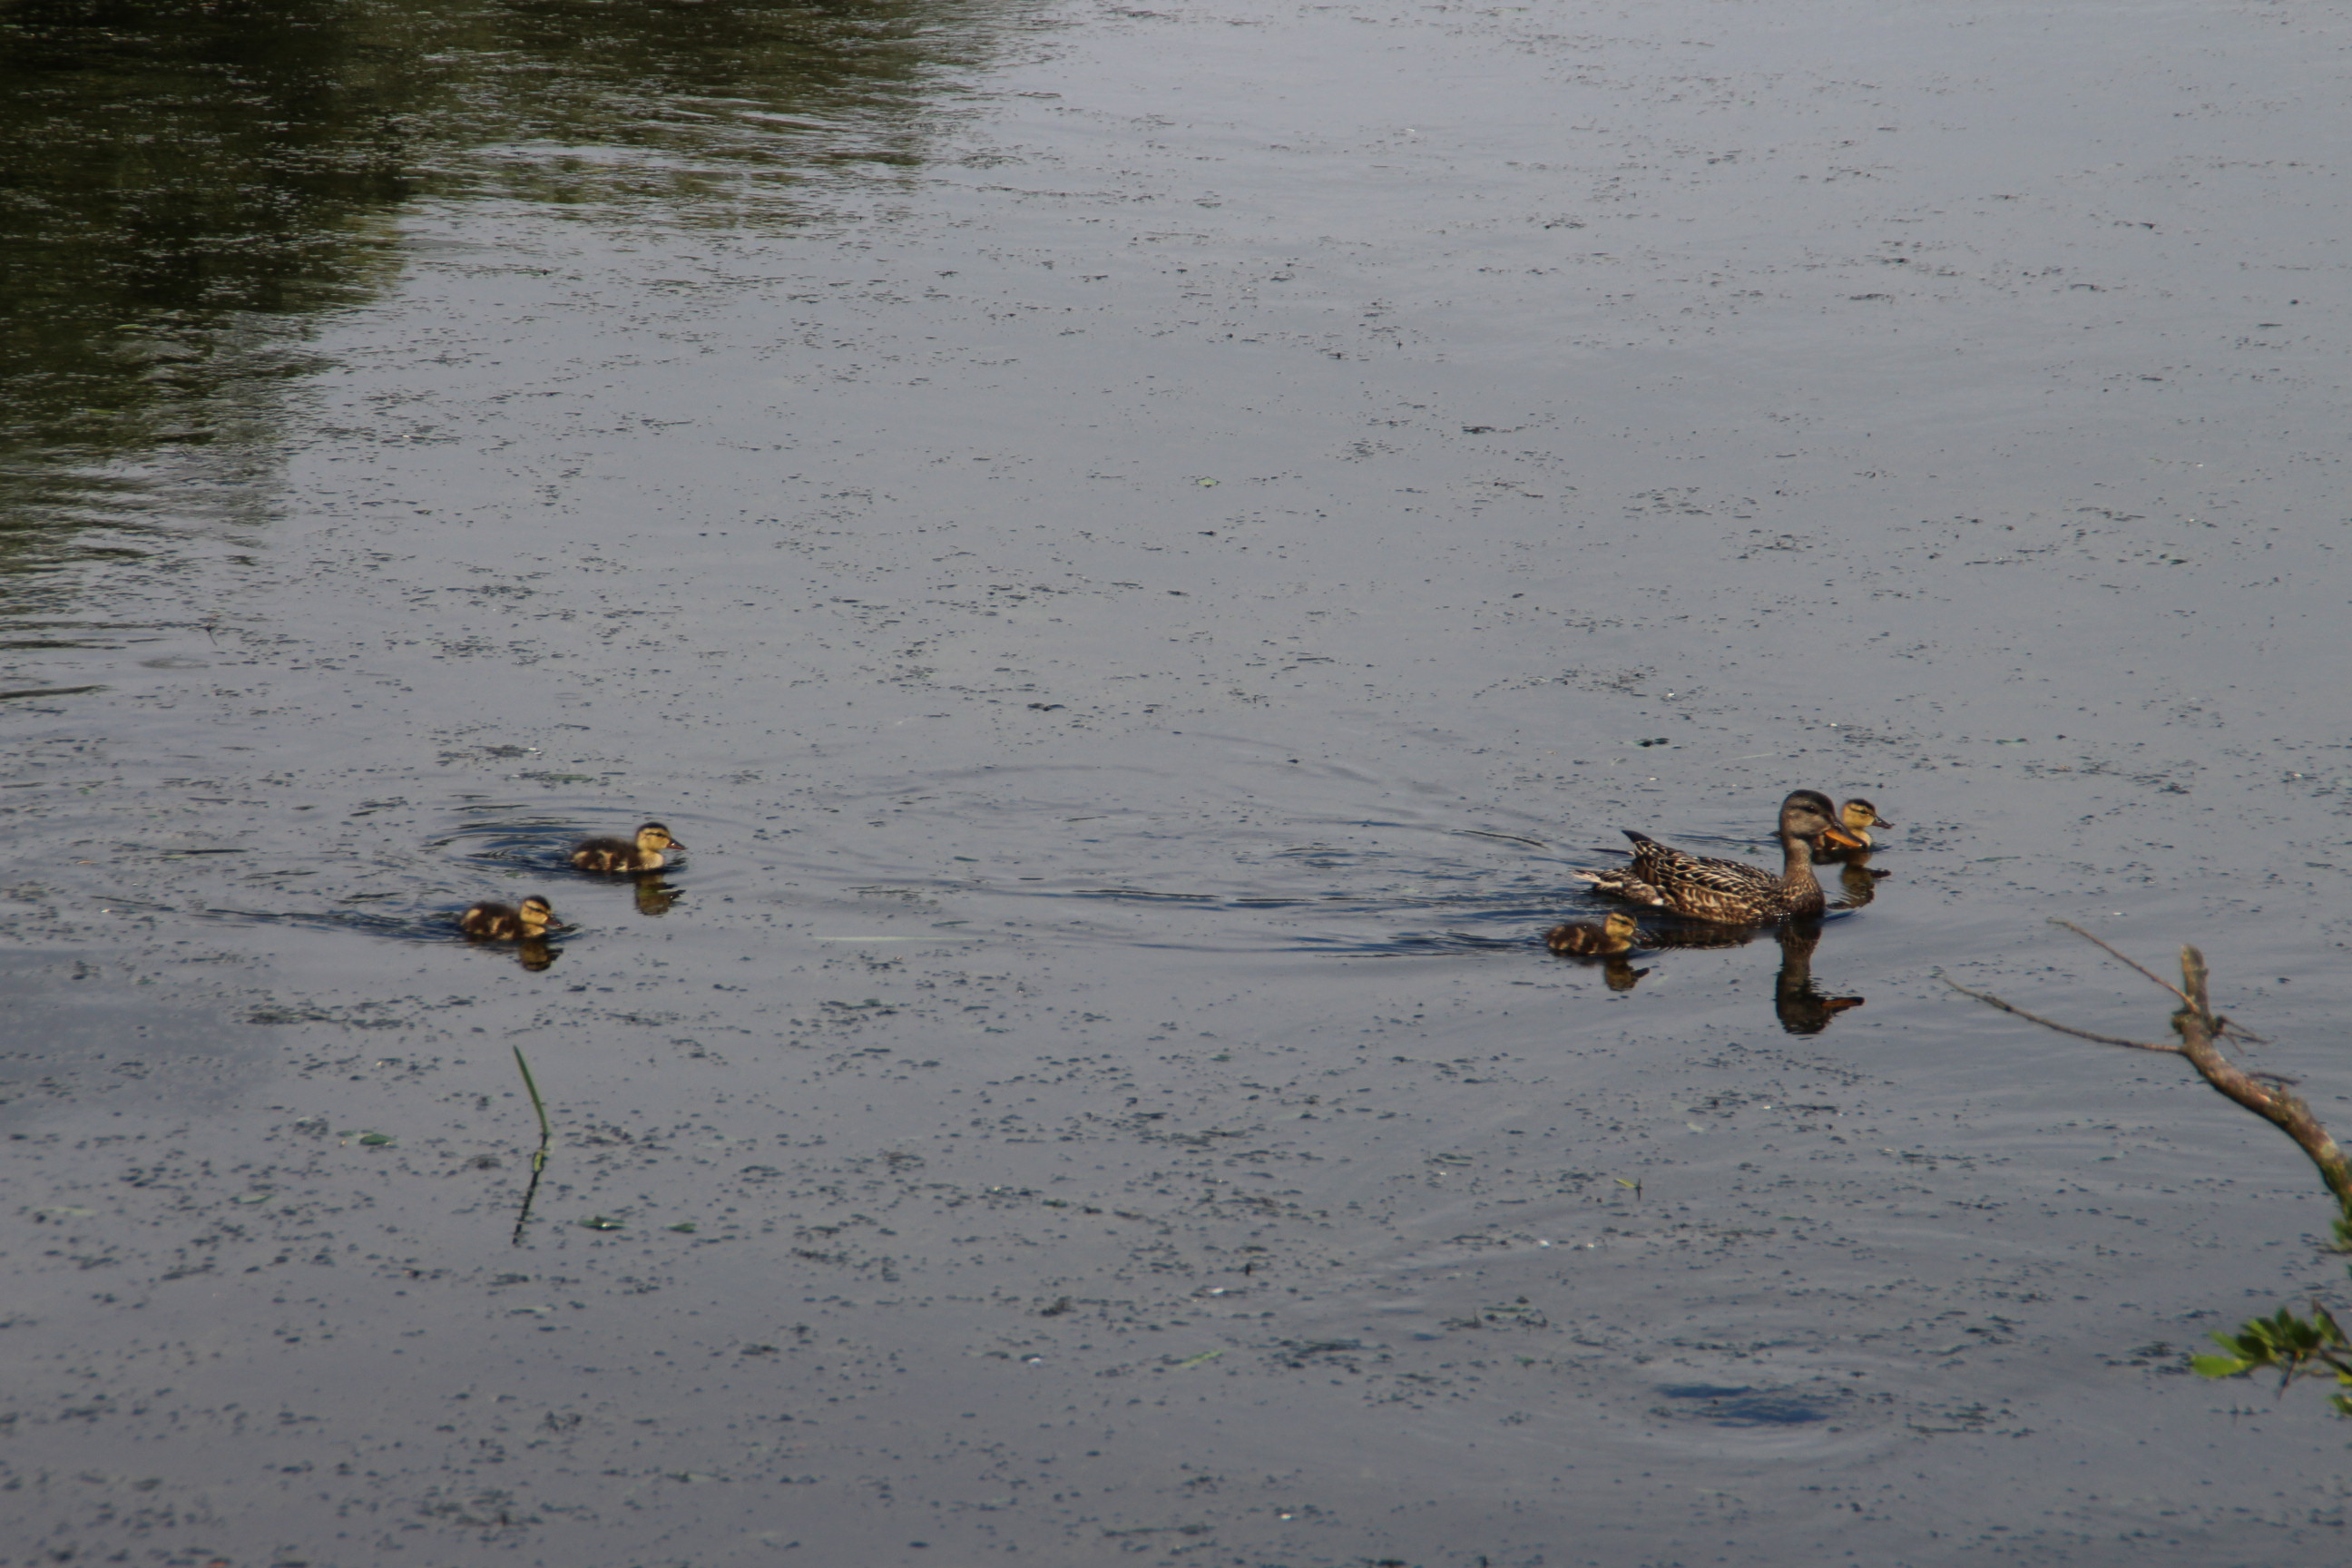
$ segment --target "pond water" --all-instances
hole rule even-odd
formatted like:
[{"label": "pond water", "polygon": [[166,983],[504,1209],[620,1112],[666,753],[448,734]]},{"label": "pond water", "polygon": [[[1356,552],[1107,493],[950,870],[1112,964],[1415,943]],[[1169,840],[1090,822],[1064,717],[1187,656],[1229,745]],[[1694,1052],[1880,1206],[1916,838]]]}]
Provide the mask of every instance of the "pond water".
[{"label": "pond water", "polygon": [[[5,1431],[0,1562],[735,1563],[2325,1563],[2343,1560],[2349,1435],[2318,1394],[2186,1375],[2205,1333],[2344,1286],[2324,1192],[2295,1149],[2168,1059],[2061,1037],[1958,997],[1941,973],[2096,1031],[2163,1038],[2167,996],[2047,921],[2074,920],[2160,970],[2193,941],[2265,1069],[2351,1127],[2344,457],[2341,15],[2259,3],[1116,6],[1060,3],[17,4],[0,7],[5,673]],[[1816,938],[1658,947],[1614,972],[1542,950],[1630,829],[1762,861],[1777,802],[1797,786],[1870,798],[1897,826]],[[462,907],[539,892],[569,924],[536,965],[454,933]],[[657,818],[688,848],[654,879],[574,872],[569,843]],[[537,1187],[522,1053],[553,1127]]]}]

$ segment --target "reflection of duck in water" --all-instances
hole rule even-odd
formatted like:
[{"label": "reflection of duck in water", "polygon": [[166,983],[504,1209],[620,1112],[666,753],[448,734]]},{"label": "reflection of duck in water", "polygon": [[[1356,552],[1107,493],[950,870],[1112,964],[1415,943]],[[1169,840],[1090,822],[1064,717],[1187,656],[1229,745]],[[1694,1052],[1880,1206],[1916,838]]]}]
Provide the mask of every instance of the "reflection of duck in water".
[{"label": "reflection of duck in water", "polygon": [[657,917],[667,914],[680,896],[679,889],[657,876],[646,876],[636,879],[633,889],[636,910],[641,916]]},{"label": "reflection of duck in water", "polygon": [[519,942],[541,940],[551,927],[559,924],[547,900],[535,896],[525,899],[519,908],[488,900],[469,907],[458,918],[459,930],[469,939],[486,942]]},{"label": "reflection of duck in water", "polygon": [[1811,974],[1811,957],[1822,933],[1819,921],[1797,921],[1782,925],[1776,933],[1782,950],[1781,964],[1776,977],[1774,1007],[1784,1031],[1797,1036],[1821,1033],[1837,1013],[1864,1005],[1862,996],[1825,996],[1818,990]]},{"label": "reflection of duck in water", "polygon": [[1836,820],[1828,797],[1813,790],[1798,790],[1783,801],[1777,831],[1784,848],[1784,868],[1780,877],[1745,863],[1695,856],[1627,829],[1623,833],[1634,845],[1633,864],[1626,868],[1576,873],[1601,890],[1633,902],[1668,909],[1691,919],[1727,924],[1759,924],[1817,914],[1825,907],[1825,897],[1811,868],[1815,845],[1823,840],[1838,847],[1859,848],[1865,843]]},{"label": "reflection of duck in water", "polygon": [[[1781,1026],[1789,1034],[1820,1034],[1837,1013],[1864,1005],[1861,996],[1830,997],[1821,994],[1811,975],[1811,959],[1824,930],[1822,922],[1813,919],[1780,923],[1771,933],[1781,949],[1780,965],[1775,977],[1774,1009]],[[1644,945],[1655,948],[1726,948],[1748,945],[1758,934],[1758,929],[1718,926],[1656,927],[1644,934]]]},{"label": "reflection of duck in water", "polygon": [[1869,866],[1874,845],[1867,829],[1874,826],[1885,828],[1895,826],[1879,816],[1871,802],[1858,797],[1847,800],[1840,811],[1840,823],[1846,832],[1862,841],[1859,848],[1816,842],[1812,857],[1815,863],[1841,865],[1841,908],[1860,908],[1874,900],[1876,881],[1889,873]]},{"label": "reflection of duck in water", "polygon": [[1640,927],[1633,915],[1622,910],[1609,912],[1601,925],[1562,924],[1545,932],[1546,945],[1554,955],[1604,958],[1604,979],[1611,990],[1630,991],[1649,970],[1633,968],[1623,955],[1633,949]]},{"label": "reflection of duck in water", "polygon": [[674,839],[664,825],[650,821],[636,830],[634,842],[612,837],[591,837],[577,844],[571,854],[572,863],[581,870],[605,873],[635,873],[658,869],[666,863],[664,850],[683,850],[687,847]]}]

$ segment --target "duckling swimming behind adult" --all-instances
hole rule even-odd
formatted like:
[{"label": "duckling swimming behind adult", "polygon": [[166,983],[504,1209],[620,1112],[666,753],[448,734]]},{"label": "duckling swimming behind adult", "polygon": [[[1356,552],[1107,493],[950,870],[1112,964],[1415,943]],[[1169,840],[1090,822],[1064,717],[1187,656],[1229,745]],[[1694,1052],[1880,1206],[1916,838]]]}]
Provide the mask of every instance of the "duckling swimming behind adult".
[{"label": "duckling swimming behind adult", "polygon": [[1825,838],[1815,841],[1813,858],[1816,863],[1837,863],[1851,858],[1864,858],[1874,844],[1867,829],[1873,826],[1890,828],[1895,825],[1881,817],[1870,801],[1856,797],[1846,801],[1839,812],[1839,823],[1844,833],[1858,841],[1858,846],[1839,846]]},{"label": "duckling swimming behind adult", "polygon": [[637,828],[634,842],[612,837],[592,837],[574,846],[571,858],[575,868],[591,872],[630,873],[657,869],[666,864],[664,850],[684,850],[687,847],[673,838],[666,826],[651,821]]},{"label": "duckling swimming behind adult", "polygon": [[1553,953],[1564,955],[1603,956],[1621,954],[1633,948],[1639,924],[1632,914],[1620,910],[1609,912],[1601,925],[1565,924],[1549,930],[1545,935],[1546,945]]},{"label": "duckling swimming behind adult", "polygon": [[469,939],[489,942],[539,942],[549,929],[559,924],[547,900],[535,896],[525,899],[519,908],[494,901],[480,902],[466,910],[458,918],[459,930]]}]

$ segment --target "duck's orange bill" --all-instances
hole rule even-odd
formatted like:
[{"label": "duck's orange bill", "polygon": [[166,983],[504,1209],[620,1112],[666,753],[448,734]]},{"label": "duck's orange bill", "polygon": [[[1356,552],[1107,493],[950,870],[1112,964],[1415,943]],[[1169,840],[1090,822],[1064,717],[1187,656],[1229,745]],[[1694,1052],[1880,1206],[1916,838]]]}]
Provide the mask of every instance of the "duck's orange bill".
[{"label": "duck's orange bill", "polygon": [[1839,826],[1832,825],[1822,834],[1824,840],[1839,847],[1856,849],[1868,847],[1868,841]]}]

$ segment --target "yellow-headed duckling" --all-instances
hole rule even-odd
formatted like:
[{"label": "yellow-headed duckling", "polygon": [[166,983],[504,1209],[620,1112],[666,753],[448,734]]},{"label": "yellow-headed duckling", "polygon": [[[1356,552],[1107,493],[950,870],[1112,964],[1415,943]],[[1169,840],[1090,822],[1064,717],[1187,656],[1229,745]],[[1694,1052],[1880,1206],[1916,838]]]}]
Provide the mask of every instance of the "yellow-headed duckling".
[{"label": "yellow-headed duckling", "polygon": [[1602,956],[1622,954],[1633,948],[1639,926],[1633,915],[1621,910],[1609,912],[1601,925],[1564,924],[1547,931],[1545,943],[1551,952],[1563,955]]},{"label": "yellow-headed duckling", "polygon": [[1853,858],[1864,858],[1874,844],[1868,830],[1872,827],[1892,828],[1895,825],[1881,817],[1870,801],[1857,797],[1847,800],[1839,810],[1839,825],[1845,836],[1857,842],[1844,845],[1826,837],[1816,841],[1814,858],[1817,863],[1832,863]]},{"label": "yellow-headed duckling", "polygon": [[494,901],[480,902],[466,910],[458,918],[459,930],[469,939],[490,942],[539,942],[550,928],[559,925],[548,900],[535,896],[525,899],[519,908]]},{"label": "yellow-headed duckling", "polygon": [[657,869],[666,864],[664,850],[684,850],[687,847],[674,838],[664,825],[651,821],[637,828],[634,842],[610,837],[588,838],[575,846],[571,856],[573,866],[587,872],[630,873]]}]

